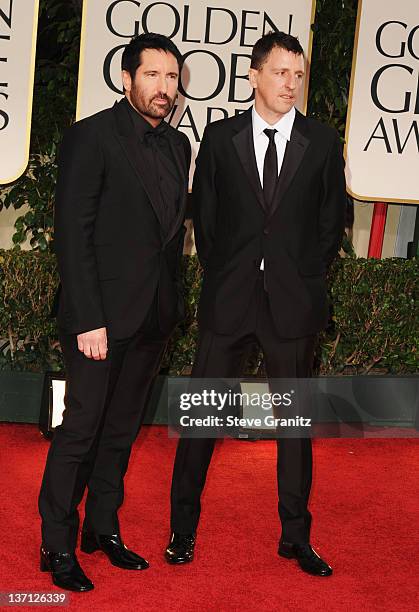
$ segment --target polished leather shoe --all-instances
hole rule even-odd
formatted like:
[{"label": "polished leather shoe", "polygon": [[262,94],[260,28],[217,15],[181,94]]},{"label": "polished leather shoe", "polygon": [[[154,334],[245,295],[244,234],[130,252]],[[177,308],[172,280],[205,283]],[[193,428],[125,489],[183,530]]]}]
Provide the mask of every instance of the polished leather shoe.
[{"label": "polished leather shoe", "polygon": [[168,546],[165,552],[165,557],[169,564],[182,564],[190,562],[193,560],[196,537],[194,533],[192,534],[185,535],[173,532]]},{"label": "polished leather shoe", "polygon": [[332,568],[324,561],[320,557],[309,544],[296,544],[285,542],[281,540],[279,545],[278,554],[284,558],[297,560],[302,570],[312,575],[319,576],[330,576],[333,572]]},{"label": "polished leather shoe", "polygon": [[90,531],[83,530],[81,540],[81,550],[86,553],[90,554],[96,551],[100,550],[106,554],[112,565],[124,569],[143,570],[149,568],[149,563],[143,558],[127,548],[118,534],[110,535],[100,535]]},{"label": "polished leather shoe", "polygon": [[79,564],[75,553],[56,553],[48,551],[41,545],[40,568],[41,572],[51,572],[53,582],[56,586],[67,590],[79,592],[84,592],[92,590],[94,586],[84,573]]}]

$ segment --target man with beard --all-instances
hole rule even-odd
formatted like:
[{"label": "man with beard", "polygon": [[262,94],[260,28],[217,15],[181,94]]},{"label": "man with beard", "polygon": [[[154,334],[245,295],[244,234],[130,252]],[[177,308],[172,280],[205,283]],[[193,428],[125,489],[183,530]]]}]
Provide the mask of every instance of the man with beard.
[{"label": "man with beard", "polygon": [[185,211],[191,150],[187,137],[164,122],[174,105],[183,59],[177,47],[165,36],[149,33],[134,38],[125,48],[122,58],[122,75],[125,97],[113,107],[78,122],[66,132],[60,154],[55,215],[55,245],[61,282],[57,313],[67,381],[63,422],[56,430],[48,456],[39,501],[42,525],[41,570],[51,572],[54,585],[74,591],[88,591],[94,587],[81,568],[75,554],[79,523],[77,507],[88,487],[80,549],[87,553],[103,550],[112,564],[120,568],[141,570],[148,567],[147,561],[126,547],[121,538],[117,512],[123,501],[123,482],[132,446],[141,425],[152,381],[157,373],[168,338],[183,314],[179,273],[183,247]]}]

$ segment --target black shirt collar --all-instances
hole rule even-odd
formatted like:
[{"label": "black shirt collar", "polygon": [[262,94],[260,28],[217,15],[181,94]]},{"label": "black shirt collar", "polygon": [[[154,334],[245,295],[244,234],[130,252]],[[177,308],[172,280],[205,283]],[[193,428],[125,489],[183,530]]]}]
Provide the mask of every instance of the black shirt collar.
[{"label": "black shirt collar", "polygon": [[158,126],[154,127],[145,119],[136,110],[131,104],[125,96],[124,101],[132,120],[137,137],[139,138],[141,142],[145,142],[146,134],[157,135],[162,135],[166,131],[168,126],[163,119]]}]

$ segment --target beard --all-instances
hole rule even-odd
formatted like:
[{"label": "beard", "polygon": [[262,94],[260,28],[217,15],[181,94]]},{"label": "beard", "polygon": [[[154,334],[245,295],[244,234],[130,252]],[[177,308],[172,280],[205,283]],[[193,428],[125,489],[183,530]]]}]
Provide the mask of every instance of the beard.
[{"label": "beard", "polygon": [[[148,100],[137,87],[132,87],[130,94],[131,103],[141,115],[155,119],[164,118],[169,114],[173,107],[175,102],[175,98],[171,98],[166,94],[158,92]],[[157,104],[153,101],[157,99],[162,99],[166,100],[166,104]]]}]

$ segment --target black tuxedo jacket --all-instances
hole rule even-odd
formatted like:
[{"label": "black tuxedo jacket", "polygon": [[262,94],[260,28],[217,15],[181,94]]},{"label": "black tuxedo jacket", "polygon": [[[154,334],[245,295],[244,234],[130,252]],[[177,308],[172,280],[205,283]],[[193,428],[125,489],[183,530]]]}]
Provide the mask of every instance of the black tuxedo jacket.
[{"label": "black tuxedo jacket", "polygon": [[337,132],[297,112],[274,196],[274,202],[269,211],[265,203],[254,152],[251,109],[240,115],[207,125],[201,145],[193,185],[194,228],[198,255],[204,268],[204,280],[199,309],[199,324],[220,334],[234,333],[243,321],[258,275],[262,257],[265,265],[265,283],[276,328],[283,338],[294,338],[317,333],[327,324],[328,310],[325,276],[329,265],[338,252],[343,234],[346,199],[343,156]]},{"label": "black tuxedo jacket", "polygon": [[182,317],[183,309],[179,275],[185,229],[183,225],[188,187],[188,174],[191,151],[187,137],[170,126],[166,132],[182,186],[178,214],[168,233],[163,234],[155,184],[143,159],[126,105],[127,101],[123,100],[110,108],[76,123],[66,131],[60,152],[55,211],[55,245],[61,282],[58,310],[58,323],[65,333],[80,333],[106,326],[109,334],[117,338],[128,337],[138,329],[144,320],[158,288],[158,315],[162,330],[170,331]]}]

